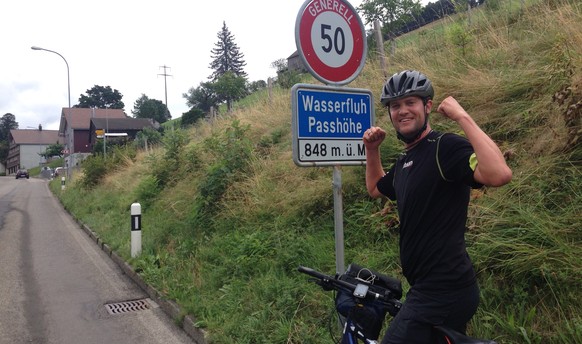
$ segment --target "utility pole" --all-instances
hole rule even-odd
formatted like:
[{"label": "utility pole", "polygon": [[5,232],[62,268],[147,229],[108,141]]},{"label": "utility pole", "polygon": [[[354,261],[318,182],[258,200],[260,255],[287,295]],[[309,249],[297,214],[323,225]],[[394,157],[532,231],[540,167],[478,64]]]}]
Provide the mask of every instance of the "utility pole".
[{"label": "utility pole", "polygon": [[164,76],[165,92],[165,102],[166,108],[168,108],[167,97],[167,82],[166,80],[167,76],[173,76],[166,73],[166,69],[169,69],[170,67],[164,65],[159,67],[159,68],[163,68],[164,70],[163,74],[157,74],[163,76]]}]

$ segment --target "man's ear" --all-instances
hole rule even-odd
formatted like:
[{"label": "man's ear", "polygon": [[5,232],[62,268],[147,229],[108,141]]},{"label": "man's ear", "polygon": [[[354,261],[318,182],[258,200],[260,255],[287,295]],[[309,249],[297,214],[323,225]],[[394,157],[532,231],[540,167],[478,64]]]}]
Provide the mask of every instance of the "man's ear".
[{"label": "man's ear", "polygon": [[426,113],[430,113],[432,109],[433,103],[432,99],[429,99],[426,101],[425,108]]}]

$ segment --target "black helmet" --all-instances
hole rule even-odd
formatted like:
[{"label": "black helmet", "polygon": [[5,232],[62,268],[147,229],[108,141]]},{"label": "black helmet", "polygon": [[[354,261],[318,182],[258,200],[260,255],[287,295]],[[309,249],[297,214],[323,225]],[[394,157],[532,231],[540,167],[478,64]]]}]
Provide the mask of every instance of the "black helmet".
[{"label": "black helmet", "polygon": [[384,85],[382,90],[381,101],[384,106],[388,106],[390,102],[396,100],[409,96],[418,96],[425,100],[433,98],[434,92],[431,81],[422,72],[411,70],[406,70],[392,75],[388,81]]}]

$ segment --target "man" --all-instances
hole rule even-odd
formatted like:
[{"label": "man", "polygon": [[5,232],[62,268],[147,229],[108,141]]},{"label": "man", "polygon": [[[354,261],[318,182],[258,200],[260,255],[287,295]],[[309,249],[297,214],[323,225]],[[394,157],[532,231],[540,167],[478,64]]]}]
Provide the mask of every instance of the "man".
[{"label": "man", "polygon": [[386,174],[382,168],[379,147],[387,133],[379,127],[372,127],[364,133],[363,140],[366,150],[366,184],[369,195],[375,198],[385,196],[396,201],[400,223],[400,256],[403,273],[411,286],[403,306],[399,313],[392,321],[382,343],[432,343],[431,334],[433,325],[443,325],[465,333],[467,324],[476,311],[479,300],[479,291],[472,263],[467,253],[464,238],[470,189],[484,186],[501,186],[511,181],[512,173],[498,147],[478,126],[469,115],[453,97],[445,98],[436,111],[456,122],[465,133],[466,138],[453,134],[443,134],[432,130],[429,121],[429,114],[432,108],[434,92],[431,81],[423,74],[417,71],[403,71],[392,76],[383,87],[381,101],[388,109],[391,121],[399,139],[405,143],[405,151]]}]

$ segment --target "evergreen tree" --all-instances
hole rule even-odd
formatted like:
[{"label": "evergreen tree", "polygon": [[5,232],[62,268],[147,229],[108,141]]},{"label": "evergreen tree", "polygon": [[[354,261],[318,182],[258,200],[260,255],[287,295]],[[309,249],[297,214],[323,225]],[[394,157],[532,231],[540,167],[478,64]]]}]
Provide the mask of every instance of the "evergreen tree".
[{"label": "evergreen tree", "polygon": [[212,51],[212,61],[209,67],[214,71],[209,78],[213,82],[215,82],[227,72],[231,72],[237,76],[242,77],[246,79],[247,75],[243,68],[247,64],[244,60],[244,54],[242,54],[234,41],[234,37],[227,27],[224,21],[222,29],[217,35],[218,41]]},{"label": "evergreen tree", "polygon": [[0,162],[5,162],[8,156],[9,152],[9,135],[11,129],[18,129],[18,122],[16,122],[14,114],[7,113],[0,118]]},{"label": "evergreen tree", "polygon": [[15,117],[12,113],[7,113],[1,117],[0,120],[0,141],[8,141],[9,134],[11,129],[18,129],[18,122],[16,122]]}]

